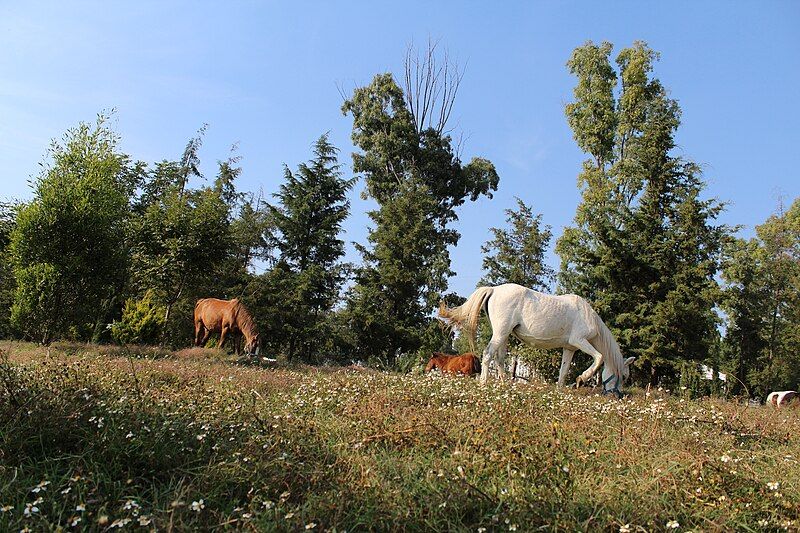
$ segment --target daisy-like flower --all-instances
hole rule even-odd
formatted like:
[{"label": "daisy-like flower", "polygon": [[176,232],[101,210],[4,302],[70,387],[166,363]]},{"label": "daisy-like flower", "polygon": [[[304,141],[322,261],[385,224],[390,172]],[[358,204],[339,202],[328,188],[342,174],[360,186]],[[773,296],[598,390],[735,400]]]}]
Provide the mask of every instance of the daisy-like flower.
[{"label": "daisy-like flower", "polygon": [[131,518],[121,518],[116,520],[111,524],[110,528],[122,528],[133,520],[129,519]]},{"label": "daisy-like flower", "polygon": [[141,516],[138,518],[138,522],[140,526],[145,526],[149,525],[152,521],[151,517],[145,516]]},{"label": "daisy-like flower", "polygon": [[668,529],[678,529],[680,526],[679,522],[675,520],[671,520],[667,522],[665,527]]},{"label": "daisy-like flower", "polygon": [[138,503],[136,501],[132,500],[127,500],[123,507],[126,511],[127,510],[135,509],[140,507]]},{"label": "daisy-like flower", "polygon": [[315,522],[311,522],[311,523],[305,525],[305,529],[308,530],[314,529],[317,525]]},{"label": "daisy-like flower", "polygon": [[724,463],[731,461],[731,457],[729,455],[725,454],[723,454],[720,458],[720,460]]},{"label": "daisy-like flower", "polygon": [[205,508],[204,502],[203,498],[198,501],[193,501],[190,507],[192,511],[198,512]]},{"label": "daisy-like flower", "polygon": [[85,504],[82,503],[77,505],[75,510],[78,512],[82,512],[86,510]]},{"label": "daisy-like flower", "polygon": [[5,513],[13,510],[14,508],[14,507],[10,505],[7,505],[0,507],[0,512]]},{"label": "daisy-like flower", "polygon": [[71,487],[64,488],[61,492],[62,495],[66,495],[67,494],[71,491]]},{"label": "daisy-like flower", "polygon": [[81,521],[82,520],[80,516],[74,516],[70,518],[70,526],[72,527],[76,527]]},{"label": "daisy-like flower", "polygon": [[37,486],[30,490],[34,493],[39,493],[40,491],[44,491],[46,490],[46,486],[50,484],[50,481],[41,481]]},{"label": "daisy-like flower", "polygon": [[25,508],[23,512],[23,513],[25,517],[29,517],[39,512],[39,508],[35,505],[31,503],[27,503]]},{"label": "daisy-like flower", "polygon": [[294,512],[290,512],[286,514],[284,518],[287,519],[287,520],[292,518],[293,516],[294,518]]},{"label": "daisy-like flower", "polygon": [[619,533],[630,533],[631,530],[630,525],[631,524],[625,524],[619,527]]},{"label": "daisy-like flower", "polygon": [[775,491],[776,489],[777,491],[780,486],[780,482],[768,482],[767,485],[767,487],[771,490]]},{"label": "daisy-like flower", "polygon": [[765,519],[761,519],[758,521],[758,525],[761,527],[765,527],[769,525],[769,521]]}]

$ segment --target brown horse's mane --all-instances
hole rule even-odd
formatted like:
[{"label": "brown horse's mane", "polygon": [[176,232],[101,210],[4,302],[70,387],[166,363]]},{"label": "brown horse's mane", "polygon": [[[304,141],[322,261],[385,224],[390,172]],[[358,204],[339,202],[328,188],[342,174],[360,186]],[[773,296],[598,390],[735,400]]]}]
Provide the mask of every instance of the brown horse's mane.
[{"label": "brown horse's mane", "polygon": [[234,305],[234,309],[236,317],[237,325],[244,335],[249,339],[258,334],[258,329],[252,316],[244,305],[238,299],[234,299],[231,301]]}]

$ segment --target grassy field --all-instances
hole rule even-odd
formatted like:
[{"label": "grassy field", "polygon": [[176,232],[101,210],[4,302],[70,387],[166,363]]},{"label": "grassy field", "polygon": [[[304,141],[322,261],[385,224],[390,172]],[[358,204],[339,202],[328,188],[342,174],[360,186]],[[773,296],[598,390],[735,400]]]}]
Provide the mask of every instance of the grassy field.
[{"label": "grassy field", "polygon": [[482,387],[472,379],[383,373],[365,370],[300,367],[260,367],[211,350],[164,351],[60,344],[48,350],[28,344],[1,342],[0,373],[0,530],[216,529],[345,531],[374,530],[488,531],[575,530],[631,531],[692,530],[798,530],[800,519],[800,409],[777,410],[713,400],[689,401],[656,392],[635,391],[622,402],[587,391],[560,391],[549,385],[495,383]]}]

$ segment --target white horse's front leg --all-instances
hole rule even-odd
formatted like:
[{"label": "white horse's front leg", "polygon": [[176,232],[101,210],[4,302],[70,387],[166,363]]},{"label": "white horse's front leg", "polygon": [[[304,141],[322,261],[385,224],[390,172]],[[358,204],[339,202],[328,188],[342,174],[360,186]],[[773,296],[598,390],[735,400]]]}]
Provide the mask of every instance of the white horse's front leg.
[{"label": "white horse's front leg", "polygon": [[558,387],[563,387],[565,384],[566,377],[574,355],[574,350],[565,347],[563,348],[561,365],[559,373],[558,384],[557,382]]},{"label": "white horse's front leg", "polygon": [[587,340],[583,339],[574,343],[584,352],[593,357],[593,362],[578,378],[576,382],[579,385],[588,382],[591,377],[597,372],[602,364],[603,360],[602,354],[593,347]]}]

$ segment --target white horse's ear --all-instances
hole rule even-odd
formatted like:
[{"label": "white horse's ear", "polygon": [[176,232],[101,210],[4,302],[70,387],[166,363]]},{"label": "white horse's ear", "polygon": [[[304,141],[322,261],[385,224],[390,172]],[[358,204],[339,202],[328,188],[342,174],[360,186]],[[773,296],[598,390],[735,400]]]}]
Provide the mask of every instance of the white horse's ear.
[{"label": "white horse's ear", "polygon": [[630,357],[626,359],[625,358],[624,365],[626,366],[630,366],[630,364],[637,358],[635,357]]}]

